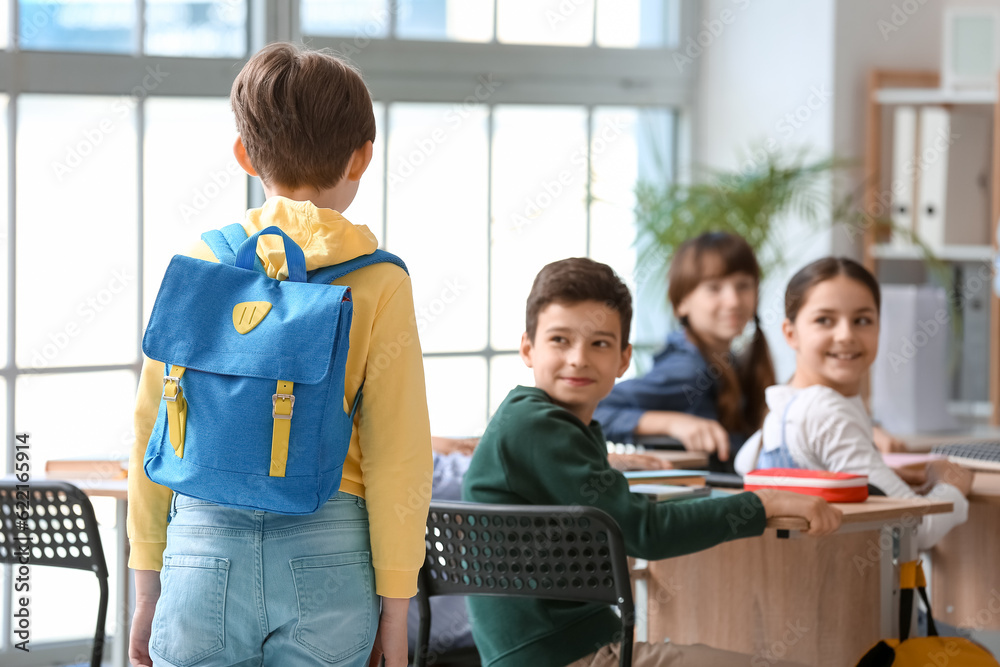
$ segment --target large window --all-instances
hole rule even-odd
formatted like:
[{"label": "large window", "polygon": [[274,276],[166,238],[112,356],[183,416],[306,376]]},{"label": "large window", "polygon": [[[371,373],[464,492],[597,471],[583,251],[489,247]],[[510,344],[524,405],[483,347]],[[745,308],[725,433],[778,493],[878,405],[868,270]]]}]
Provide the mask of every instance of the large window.
[{"label": "large window", "polygon": [[[34,473],[41,474],[50,458],[127,456],[133,436],[131,414],[141,357],[139,340],[168,258],[193,246],[202,231],[240,220],[246,207],[259,205],[262,191],[238,167],[230,152],[235,133],[227,98],[231,81],[251,50],[280,38],[338,50],[359,64],[373,93],[378,129],[376,153],[347,218],[370,227],[386,248],[404,257],[412,275],[433,429],[439,435],[478,434],[512,385],[531,381],[516,352],[527,292],[538,268],[555,259],[585,255],[611,264],[633,287],[637,285],[632,208],[637,179],[673,179],[677,140],[691,96],[692,74],[671,68],[671,47],[694,10],[679,0],[85,0],[0,0],[0,257],[11,259],[0,270],[0,420],[5,450],[3,473],[11,471],[15,431],[32,433]],[[90,578],[48,575],[35,592],[40,649],[92,633],[90,612],[57,614],[66,587],[90,586]],[[660,293],[641,289],[632,340],[645,350],[660,344],[664,319]],[[7,631],[0,640],[0,662],[21,665],[57,654],[41,650],[27,659],[11,648]],[[114,507],[97,501],[113,569]],[[111,610],[107,632],[118,633],[121,610]]]},{"label": "large window", "polygon": [[672,32],[677,28],[676,3],[669,0],[399,0],[394,3],[389,0],[302,0],[300,17],[302,32],[315,35],[362,36],[375,39],[393,36],[402,39],[478,42],[496,41],[501,43],[630,48],[642,47],[663,48],[672,45]]}]

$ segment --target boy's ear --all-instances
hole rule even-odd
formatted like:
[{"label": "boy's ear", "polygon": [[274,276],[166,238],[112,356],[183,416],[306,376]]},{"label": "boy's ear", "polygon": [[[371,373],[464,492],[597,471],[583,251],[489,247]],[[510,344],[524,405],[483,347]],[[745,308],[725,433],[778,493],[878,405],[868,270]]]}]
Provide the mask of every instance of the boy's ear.
[{"label": "boy's ear", "polygon": [[621,378],[629,367],[631,361],[632,351],[632,347],[630,343],[622,352],[621,362],[622,362],[616,377]]},{"label": "boy's ear", "polygon": [[370,164],[373,156],[373,145],[371,141],[367,141],[363,146],[355,150],[350,159],[346,175],[347,180],[358,182]]},{"label": "boy's ear", "polygon": [[523,332],[519,350],[520,356],[525,365],[529,368],[533,368],[532,361],[532,352],[533,344],[527,332]]},{"label": "boy's ear", "polygon": [[234,155],[238,163],[248,175],[255,177],[259,176],[251,164],[241,137],[237,135],[233,148]]},{"label": "boy's ear", "polygon": [[787,344],[792,348],[797,351],[798,347],[797,339],[794,324],[787,318],[785,318],[782,323],[782,333]]}]

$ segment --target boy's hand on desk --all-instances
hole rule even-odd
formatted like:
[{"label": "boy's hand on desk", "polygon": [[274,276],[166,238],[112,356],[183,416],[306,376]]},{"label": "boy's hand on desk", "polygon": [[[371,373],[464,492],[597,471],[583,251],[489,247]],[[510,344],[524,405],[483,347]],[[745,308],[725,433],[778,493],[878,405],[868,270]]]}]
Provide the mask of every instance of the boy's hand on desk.
[{"label": "boy's hand on desk", "polygon": [[614,468],[621,471],[634,470],[649,470],[672,469],[673,465],[668,461],[661,457],[650,454],[641,454],[637,453],[629,454],[623,454],[609,453],[608,457],[610,465]]},{"label": "boy's hand on desk", "polygon": [[956,487],[965,497],[970,493],[974,476],[973,472],[961,466],[946,460],[936,460],[927,463],[927,479],[926,486],[928,491],[939,482],[944,482]]},{"label": "boy's hand on desk", "polygon": [[881,453],[907,452],[909,449],[905,442],[897,438],[880,427],[876,426],[873,429],[873,440],[876,447]]},{"label": "boy's hand on desk", "polygon": [[754,491],[760,498],[765,510],[766,517],[782,516],[803,517],[809,522],[809,528],[806,532],[807,535],[816,536],[826,535],[834,532],[840,527],[842,520],[842,511],[828,503],[823,498],[779,490],[760,490]]}]

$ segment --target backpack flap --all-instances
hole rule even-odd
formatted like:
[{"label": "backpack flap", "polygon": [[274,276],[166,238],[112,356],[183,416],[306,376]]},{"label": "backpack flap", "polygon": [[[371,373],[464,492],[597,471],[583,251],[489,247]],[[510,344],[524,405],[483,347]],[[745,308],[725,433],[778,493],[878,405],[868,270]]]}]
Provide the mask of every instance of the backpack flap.
[{"label": "backpack flap", "polygon": [[[206,372],[314,384],[320,382],[328,372],[337,333],[345,316],[348,331],[353,311],[348,287],[275,280],[256,272],[183,256],[175,256],[170,262],[159,291],[142,344],[143,352],[152,359]],[[240,318],[250,329],[240,332]]]},{"label": "backpack flap", "polygon": [[348,287],[275,280],[253,270],[176,255],[165,273],[143,341],[146,356],[165,363],[164,394],[146,455],[145,470],[150,479],[181,493],[229,506],[294,514],[314,512],[337,488],[351,435],[352,416],[345,412],[344,378],[353,310]]}]

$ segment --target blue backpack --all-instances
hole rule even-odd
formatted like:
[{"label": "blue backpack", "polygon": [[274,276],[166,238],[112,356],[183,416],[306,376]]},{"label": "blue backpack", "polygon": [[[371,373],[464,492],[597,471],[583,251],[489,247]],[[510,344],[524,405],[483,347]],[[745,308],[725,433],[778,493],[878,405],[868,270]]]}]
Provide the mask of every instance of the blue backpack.
[{"label": "blue backpack", "polygon": [[[274,225],[248,237],[241,224],[235,224],[202,236],[220,262],[216,263],[178,255],[171,260],[159,290],[141,348],[148,357],[165,363],[162,399],[143,463],[148,478],[177,492],[233,508],[262,510],[284,514],[308,514],[316,511],[338,489],[352,433],[353,416],[363,396],[360,387],[350,406],[345,395],[345,372],[353,310],[350,287],[330,285],[332,281],[362,267],[386,261],[407,269],[400,258],[381,250],[338,265],[306,273],[304,253],[295,242]],[[268,278],[255,251],[261,234],[281,235],[284,245],[289,280]]]}]

